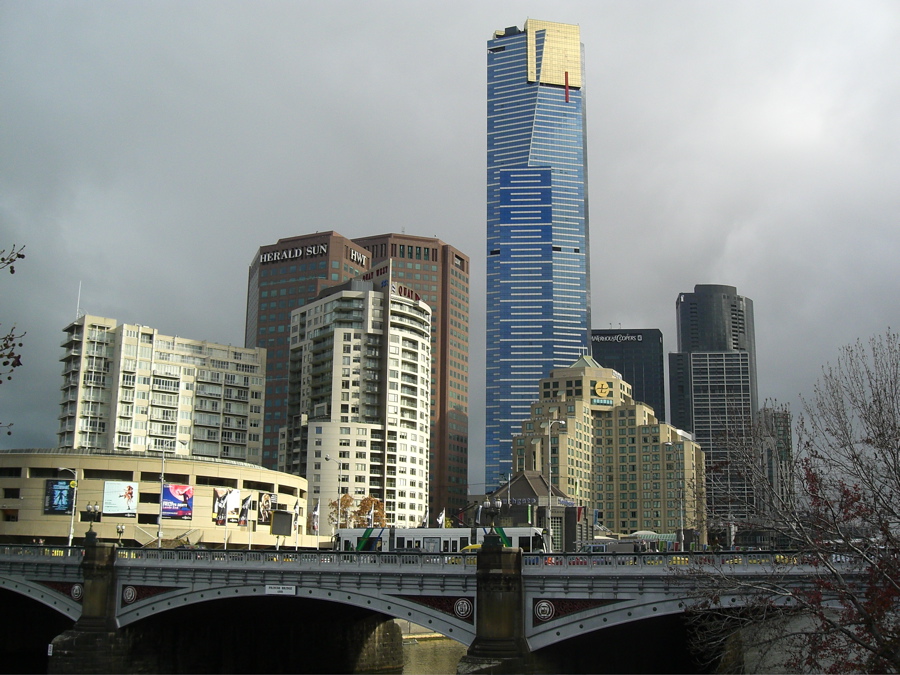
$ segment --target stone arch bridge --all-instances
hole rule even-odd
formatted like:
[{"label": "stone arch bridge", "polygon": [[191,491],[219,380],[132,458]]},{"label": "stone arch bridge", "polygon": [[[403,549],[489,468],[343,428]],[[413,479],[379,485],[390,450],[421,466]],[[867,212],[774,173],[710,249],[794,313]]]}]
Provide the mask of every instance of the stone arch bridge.
[{"label": "stone arch bridge", "polygon": [[[35,546],[0,546],[0,587],[43,604],[88,627],[113,632],[157,614],[181,607],[226,598],[249,597],[307,598],[363,608],[385,616],[407,620],[471,646],[481,634],[495,629],[484,627],[477,614],[486,611],[478,598],[493,575],[513,573],[521,588],[510,600],[520,616],[511,631],[526,644],[515,646],[533,651],[584,633],[642,619],[683,612],[702,576],[684,572],[707,569],[750,578],[769,576],[775,568],[804,584],[816,573],[815,568],[799,563],[794,554],[762,552],[635,554],[520,554],[511,567],[504,562],[485,570],[475,554],[384,553],[269,550],[122,549],[104,544],[82,548]],[[742,597],[725,597],[724,602],[740,606]]]}]

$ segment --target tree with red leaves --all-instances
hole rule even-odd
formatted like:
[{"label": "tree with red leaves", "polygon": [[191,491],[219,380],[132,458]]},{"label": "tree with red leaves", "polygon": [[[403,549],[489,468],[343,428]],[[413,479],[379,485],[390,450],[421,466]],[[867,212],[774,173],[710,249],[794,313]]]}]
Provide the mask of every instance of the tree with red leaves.
[{"label": "tree with red leaves", "polygon": [[[15,325],[4,335],[0,335],[0,382],[12,380],[12,371],[22,365],[20,350],[23,345],[21,339],[26,333],[16,333],[16,326]],[[14,244],[10,250],[0,249],[0,270],[8,269],[10,274],[15,274],[15,262],[25,257],[23,252],[24,246],[16,247]],[[11,423],[0,421],[0,429],[5,429],[7,434],[11,434]]]},{"label": "tree with red leaves", "polygon": [[[900,336],[889,330],[884,334],[843,348],[835,365],[826,365],[810,399],[803,401],[803,411],[796,424],[796,453],[789,464],[791,491],[773,487],[768,465],[760,460],[759,444],[748,444],[742,469],[753,484],[756,504],[773,539],[792,551],[757,557],[765,561],[753,575],[739,575],[723,566],[698,565],[690,572],[701,587],[692,612],[700,641],[745,673],[751,668],[745,657],[753,652],[761,670],[780,669],[788,672],[869,673],[900,672]],[[727,608],[724,598],[740,596],[742,609]]]}]

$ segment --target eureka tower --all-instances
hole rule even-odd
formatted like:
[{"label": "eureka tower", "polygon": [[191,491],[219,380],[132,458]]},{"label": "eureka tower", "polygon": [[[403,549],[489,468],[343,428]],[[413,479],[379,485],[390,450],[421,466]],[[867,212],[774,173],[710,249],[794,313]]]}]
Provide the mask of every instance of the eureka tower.
[{"label": "eureka tower", "polygon": [[539,383],[552,369],[567,366],[584,354],[590,339],[590,287],[585,116],[583,80],[583,50],[578,26],[528,19],[522,29],[514,27],[496,31],[487,47],[487,279],[485,492],[506,481],[512,469],[512,437],[530,415],[530,404],[539,397]]}]

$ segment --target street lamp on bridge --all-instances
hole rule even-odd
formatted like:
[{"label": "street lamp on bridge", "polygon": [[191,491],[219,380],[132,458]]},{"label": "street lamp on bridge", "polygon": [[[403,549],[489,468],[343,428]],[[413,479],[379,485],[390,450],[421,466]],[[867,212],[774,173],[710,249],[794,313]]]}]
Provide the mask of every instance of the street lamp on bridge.
[{"label": "street lamp on bridge", "polygon": [[73,489],[73,495],[71,507],[71,513],[70,526],[68,538],[68,546],[71,547],[73,542],[74,534],[74,526],[77,502],[77,473],[76,469],[60,467],[57,471],[67,471],[72,473],[73,479],[70,483],[70,485]]}]

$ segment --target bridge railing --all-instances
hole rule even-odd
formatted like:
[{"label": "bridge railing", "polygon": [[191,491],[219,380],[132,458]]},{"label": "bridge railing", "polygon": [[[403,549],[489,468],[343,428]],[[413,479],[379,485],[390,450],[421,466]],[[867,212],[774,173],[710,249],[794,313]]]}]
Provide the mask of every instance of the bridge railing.
[{"label": "bridge railing", "polygon": [[231,566],[286,565],[309,568],[348,567],[362,567],[447,568],[455,572],[474,572],[477,559],[477,553],[453,553],[359,552],[292,550],[245,550],[124,548],[117,551],[117,564],[132,565],[152,564],[173,565],[226,565]]},{"label": "bridge railing", "polygon": [[794,551],[721,551],[713,552],[621,553],[563,553],[547,554],[533,553],[523,554],[523,566],[526,570],[538,568],[544,573],[555,569],[566,568],[570,570],[588,570],[593,573],[619,573],[624,570],[642,569],[643,573],[658,572],[665,569],[686,569],[693,566],[743,568],[752,569],[764,566],[796,566],[810,563]]},{"label": "bridge railing", "polygon": [[61,558],[76,557],[80,563],[84,549],[80,547],[57,546],[41,544],[26,545],[0,544],[0,556],[26,556],[48,558]]}]

